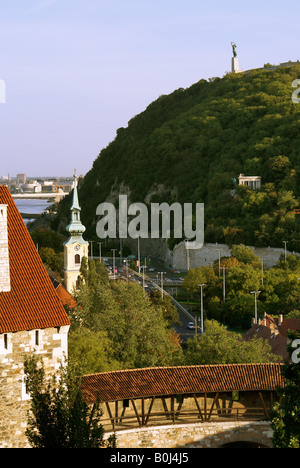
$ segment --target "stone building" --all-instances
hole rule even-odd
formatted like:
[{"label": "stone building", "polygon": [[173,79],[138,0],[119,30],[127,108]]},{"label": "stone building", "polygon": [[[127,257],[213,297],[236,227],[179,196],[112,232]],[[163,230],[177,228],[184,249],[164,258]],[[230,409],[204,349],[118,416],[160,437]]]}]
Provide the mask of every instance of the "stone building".
[{"label": "stone building", "polygon": [[243,185],[248,187],[249,189],[254,190],[260,190],[261,188],[261,177],[259,176],[245,176],[244,174],[240,174],[239,179],[239,185]]},{"label": "stone building", "polygon": [[29,396],[26,392],[24,380],[24,357],[34,353],[43,357],[46,373],[52,373],[59,368],[62,361],[67,355],[67,344],[70,321],[43,264],[21,216],[6,186],[0,186],[0,448],[21,448],[29,446],[25,434],[29,405]]},{"label": "stone building", "polygon": [[281,313],[278,317],[273,317],[265,313],[263,319],[258,321],[258,324],[253,323],[251,329],[246,332],[243,337],[246,342],[257,338],[261,338],[268,341],[271,348],[272,353],[278,356],[278,361],[281,362],[290,360],[290,356],[287,347],[291,340],[288,338],[288,331],[296,331],[300,329],[300,319],[285,318]]}]

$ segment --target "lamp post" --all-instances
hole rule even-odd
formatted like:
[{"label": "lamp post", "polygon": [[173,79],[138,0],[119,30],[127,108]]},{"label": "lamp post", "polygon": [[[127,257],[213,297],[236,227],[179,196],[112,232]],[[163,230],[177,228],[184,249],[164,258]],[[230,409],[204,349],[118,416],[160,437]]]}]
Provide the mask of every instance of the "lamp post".
[{"label": "lamp post", "polygon": [[187,254],[187,269],[188,273],[190,269],[190,263],[189,250],[187,246],[189,241],[188,239],[185,239],[185,243]]},{"label": "lamp post", "polygon": [[163,285],[163,275],[167,272],[157,272],[160,273],[161,277],[161,295],[162,301],[164,296],[163,292],[164,294]]},{"label": "lamp post", "polygon": [[93,260],[93,245],[94,241],[90,241],[91,247],[90,251],[91,249],[91,260]]},{"label": "lamp post", "polygon": [[221,251],[224,249],[217,249],[217,250],[219,254],[219,279],[221,275],[220,271],[221,269]]},{"label": "lamp post", "polygon": [[[201,336],[204,332],[204,318],[203,301],[203,287],[207,285],[205,284],[198,284],[198,285],[201,289]],[[197,323],[196,326],[197,328]]]},{"label": "lamp post", "polygon": [[148,266],[144,265],[140,267],[143,269],[143,288],[145,291],[145,270],[147,267]]},{"label": "lamp post", "polygon": [[285,262],[287,259],[287,245],[288,241],[283,241],[283,242],[285,245]]},{"label": "lamp post", "polygon": [[253,291],[250,293],[255,295],[255,321],[256,325],[258,323],[257,310],[257,299],[258,293],[259,295],[261,291]]},{"label": "lamp post", "polygon": [[138,269],[140,275],[141,266],[140,265],[140,237],[138,237]]},{"label": "lamp post", "polygon": [[118,249],[111,249],[113,253],[113,278],[115,281],[115,251]]},{"label": "lamp post", "polygon": [[101,264],[102,256],[102,251],[101,250],[102,242],[98,242],[99,248],[99,260]]},{"label": "lamp post", "polygon": [[229,269],[225,267],[222,268],[223,272],[223,301],[225,304],[226,298],[226,280],[225,275],[226,275],[225,273],[226,269]]}]

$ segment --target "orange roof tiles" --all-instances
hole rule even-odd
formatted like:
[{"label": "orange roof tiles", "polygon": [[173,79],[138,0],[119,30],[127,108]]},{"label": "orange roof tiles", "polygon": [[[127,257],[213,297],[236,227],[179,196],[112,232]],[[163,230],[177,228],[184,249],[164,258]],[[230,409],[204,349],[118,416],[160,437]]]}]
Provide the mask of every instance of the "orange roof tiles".
[{"label": "orange roof tiles", "polygon": [[11,281],[11,292],[0,292],[0,333],[18,332],[17,331],[49,328],[70,325],[70,321],[56,292],[22,218],[7,187],[5,186],[0,186],[0,204],[4,204],[8,205],[8,232],[9,254]]},{"label": "orange roof tiles", "polygon": [[205,393],[240,391],[259,391],[268,390],[272,391],[284,384],[281,372],[282,365],[276,364],[239,364],[194,366],[190,367],[152,368],[111,372],[82,376],[82,389],[83,395],[87,402],[91,403],[95,402],[98,394],[101,402],[155,396],[182,394]]}]

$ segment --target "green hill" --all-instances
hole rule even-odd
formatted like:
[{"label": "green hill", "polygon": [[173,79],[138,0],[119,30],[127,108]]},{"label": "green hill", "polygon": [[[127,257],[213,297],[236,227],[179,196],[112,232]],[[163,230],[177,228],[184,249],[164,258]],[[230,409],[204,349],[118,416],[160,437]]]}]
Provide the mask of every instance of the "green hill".
[{"label": "green hill", "polygon": [[[300,77],[300,65],[290,68],[281,68],[274,71],[257,70],[247,74],[229,74],[222,78],[201,81],[187,89],[180,89],[167,96],[161,96],[139,115],[130,120],[128,127],[118,129],[116,137],[100,154],[95,161],[92,168],[81,182],[79,192],[82,209],[82,219],[87,229],[86,238],[96,240],[96,209],[97,205],[119,193],[130,193],[130,202],[156,202],[205,203],[205,242],[244,243],[250,245],[283,247],[282,240],[289,241],[289,249],[299,251],[299,218],[292,211],[300,206],[300,105],[292,103],[292,82]],[[262,186],[261,191],[252,191],[239,185],[234,196],[233,192],[233,178],[238,179],[240,173],[262,176]],[[70,197],[60,204],[58,217],[53,226],[62,231],[69,219]]]}]

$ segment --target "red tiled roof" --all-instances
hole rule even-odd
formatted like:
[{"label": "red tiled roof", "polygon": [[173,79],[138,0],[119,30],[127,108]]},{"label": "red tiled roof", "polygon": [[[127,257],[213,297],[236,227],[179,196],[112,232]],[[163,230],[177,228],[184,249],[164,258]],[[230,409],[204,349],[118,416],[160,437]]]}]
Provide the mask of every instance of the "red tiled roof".
[{"label": "red tiled roof", "polygon": [[275,320],[276,321],[280,334],[286,337],[288,336],[287,332],[289,331],[287,330],[294,331],[300,330],[300,319],[296,319],[288,318],[283,317],[283,321],[280,325],[277,317]]},{"label": "red tiled roof", "polygon": [[281,372],[282,365],[278,364],[231,364],[227,365],[207,365],[203,366],[151,368],[110,372],[83,376],[82,381],[82,389],[83,395],[87,402],[91,403],[95,402],[98,394],[101,402],[155,396],[182,394],[205,393],[240,391],[252,391],[275,390],[279,386],[283,386],[283,380]]},{"label": "red tiled roof", "polygon": [[279,333],[278,334],[272,333],[272,330],[267,326],[255,324],[252,328],[245,333],[243,337],[244,341],[249,341],[256,338],[267,340],[273,354],[278,356],[278,361],[288,361],[290,358],[287,348],[287,340],[284,336]]},{"label": "red tiled roof", "polygon": [[5,186],[0,186],[0,204],[4,204],[8,205],[8,232],[9,254],[11,281],[11,292],[0,292],[0,333],[18,332],[17,331],[49,328],[67,325],[71,325],[69,319],[50,279],[22,218],[7,187]]},{"label": "red tiled roof", "polygon": [[62,284],[59,284],[57,288],[56,289],[56,293],[57,295],[60,299],[63,305],[68,307],[70,309],[74,309],[77,305],[76,301],[75,300],[71,294],[66,290]]}]

